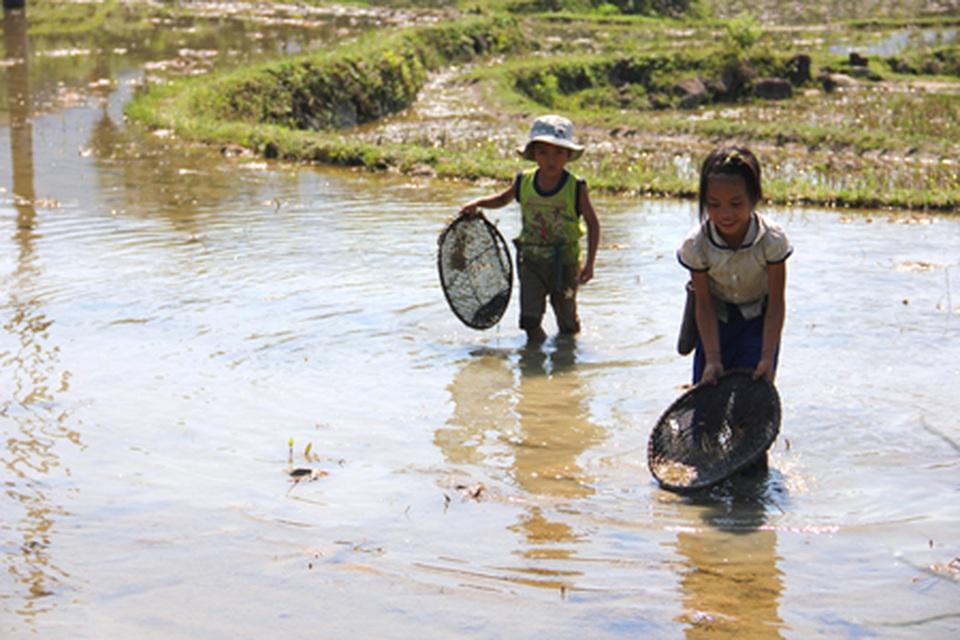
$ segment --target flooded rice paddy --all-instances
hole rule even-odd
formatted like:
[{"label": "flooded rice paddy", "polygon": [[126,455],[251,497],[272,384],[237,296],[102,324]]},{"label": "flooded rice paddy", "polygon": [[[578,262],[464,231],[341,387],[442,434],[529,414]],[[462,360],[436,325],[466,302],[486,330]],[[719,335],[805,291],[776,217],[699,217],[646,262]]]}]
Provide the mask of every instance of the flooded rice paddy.
[{"label": "flooded rice paddy", "polygon": [[[693,203],[596,198],[604,232],[596,279],[581,291],[583,335],[528,350],[516,325],[516,296],[501,326],[480,334],[457,323],[437,286],[435,238],[458,204],[491,188],[276,164],[194,148],[125,127],[121,110],[144,66],[140,60],[71,103],[34,106],[63,86],[5,68],[7,93],[0,138],[0,423],[3,493],[0,500],[0,635],[4,638],[204,638],[296,636],[421,638],[668,638],[955,637],[960,629],[960,398],[960,220],[951,217],[790,209],[768,211],[787,230],[797,249],[788,264],[788,310],[779,378],[784,418],[768,478],[682,499],[657,488],[646,467],[646,440],[657,418],[689,378],[689,360],[674,353],[685,275],[672,255],[695,218]],[[518,213],[509,208],[491,214],[506,234],[516,234]],[[289,471],[310,470],[294,484]]]}]

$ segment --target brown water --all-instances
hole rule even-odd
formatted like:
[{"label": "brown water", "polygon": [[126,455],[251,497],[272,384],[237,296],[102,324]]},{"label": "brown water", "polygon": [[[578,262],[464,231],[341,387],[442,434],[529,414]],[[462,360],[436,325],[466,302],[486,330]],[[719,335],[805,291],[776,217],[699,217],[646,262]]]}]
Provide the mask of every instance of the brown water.
[{"label": "brown water", "polygon": [[[949,638],[960,632],[960,583],[949,563],[960,554],[960,404],[957,381],[960,370],[960,219],[774,209],[798,249],[789,263],[788,317],[778,383],[785,408],[767,480],[690,500],[657,489],[646,467],[644,446],[653,423],[689,377],[689,361],[673,352],[685,277],[672,254],[694,219],[692,203],[596,198],[605,231],[596,279],[581,292],[584,333],[575,341],[526,350],[515,323],[516,298],[500,328],[479,334],[458,324],[437,287],[435,237],[458,204],[487,188],[234,159],[127,129],[120,116],[136,69],[64,106],[7,97],[0,135],[0,421],[3,493],[0,508],[0,638],[214,638],[302,636],[420,638],[834,637]],[[50,95],[58,86],[18,65],[4,69],[7,96]],[[294,485],[286,474],[291,466],[323,470],[327,475]],[[492,215],[509,236],[516,232],[518,212],[508,208]]]}]

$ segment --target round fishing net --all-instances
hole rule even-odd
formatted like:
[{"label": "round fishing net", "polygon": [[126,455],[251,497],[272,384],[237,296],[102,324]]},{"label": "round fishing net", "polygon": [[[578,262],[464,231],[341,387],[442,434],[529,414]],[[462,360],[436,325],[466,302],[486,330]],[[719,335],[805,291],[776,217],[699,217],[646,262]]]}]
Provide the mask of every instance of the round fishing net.
[{"label": "round fishing net", "polygon": [[650,470],[663,488],[679,491],[701,489],[720,482],[755,460],[769,448],[778,435],[781,415],[779,396],[773,384],[764,378],[753,380],[751,370],[732,370],[721,375],[716,384],[699,384],[680,396],[662,415],[651,434],[648,445],[648,462]]},{"label": "round fishing net", "polygon": [[454,314],[467,326],[477,329],[488,329],[499,322],[509,303],[512,287],[512,264],[507,244],[495,226],[481,215],[459,217],[449,224],[439,237],[438,266],[441,283],[446,298]]}]

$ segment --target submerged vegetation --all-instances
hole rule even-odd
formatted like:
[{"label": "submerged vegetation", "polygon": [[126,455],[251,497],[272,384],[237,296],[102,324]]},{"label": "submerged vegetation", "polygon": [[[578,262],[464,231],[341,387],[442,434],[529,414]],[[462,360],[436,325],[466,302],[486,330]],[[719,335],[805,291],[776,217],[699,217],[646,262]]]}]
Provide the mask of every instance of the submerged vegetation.
[{"label": "submerged vegetation", "polygon": [[[364,37],[344,39],[334,48],[195,79],[147,85],[126,110],[130,118],[192,140],[221,145],[240,145],[268,157],[359,166],[428,176],[506,179],[520,164],[513,152],[532,114],[557,110],[572,117],[589,149],[577,167],[598,189],[686,197],[695,191],[697,162],[714,144],[733,139],[754,146],[764,161],[770,201],[852,206],[955,210],[960,200],[960,46],[956,42],[960,11],[942,13],[934,2],[886,3],[887,13],[843,15],[850,20],[811,24],[763,2],[750,3],[757,13],[733,13],[724,2],[548,0],[461,2],[462,13],[442,16],[435,24],[378,30]],[[832,2],[820,2],[805,15],[810,17]],[[931,12],[907,12],[906,5]]]}]

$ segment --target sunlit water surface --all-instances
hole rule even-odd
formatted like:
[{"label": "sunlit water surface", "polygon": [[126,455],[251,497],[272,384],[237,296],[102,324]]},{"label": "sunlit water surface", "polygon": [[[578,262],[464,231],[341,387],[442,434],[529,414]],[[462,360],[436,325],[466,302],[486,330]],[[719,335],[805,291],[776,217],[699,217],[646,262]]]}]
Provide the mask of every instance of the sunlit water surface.
[{"label": "sunlit water surface", "polygon": [[[767,480],[690,499],[658,490],[646,467],[646,441],[653,424],[689,378],[690,361],[674,353],[685,276],[673,253],[696,217],[692,203],[595,198],[604,229],[596,277],[580,294],[584,333],[571,345],[551,339],[542,349],[524,349],[515,299],[500,327],[481,334],[461,326],[446,306],[435,271],[435,238],[458,204],[490,188],[229,159],[128,130],[120,113],[130,91],[122,81],[110,96],[33,117],[29,153],[12,107],[0,131],[0,149],[13,151],[0,165],[0,424],[4,495],[0,496],[0,635],[5,638],[468,637],[488,638],[953,637],[960,629],[960,585],[949,561],[960,554],[960,386],[960,219],[772,209],[797,248],[788,265],[788,311],[778,383],[785,413]],[[490,214],[509,237],[517,232],[518,212],[512,207]],[[320,470],[315,480],[292,484],[287,471],[297,467]]]}]

